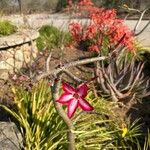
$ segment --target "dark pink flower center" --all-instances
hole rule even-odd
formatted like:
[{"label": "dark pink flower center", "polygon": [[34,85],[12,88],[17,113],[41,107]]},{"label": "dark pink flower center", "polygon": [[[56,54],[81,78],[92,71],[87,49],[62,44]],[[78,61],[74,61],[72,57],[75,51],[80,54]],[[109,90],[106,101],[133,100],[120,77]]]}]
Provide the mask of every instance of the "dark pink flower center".
[{"label": "dark pink flower center", "polygon": [[80,100],[80,96],[76,93],[75,94],[74,92],[73,97],[78,100],[79,98]]}]

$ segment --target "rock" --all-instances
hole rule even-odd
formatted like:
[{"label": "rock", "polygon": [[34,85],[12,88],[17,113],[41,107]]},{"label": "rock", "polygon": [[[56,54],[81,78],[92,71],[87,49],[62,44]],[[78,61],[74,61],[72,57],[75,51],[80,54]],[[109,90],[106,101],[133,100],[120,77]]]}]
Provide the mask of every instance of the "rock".
[{"label": "rock", "polygon": [[0,122],[0,150],[18,150],[20,149],[19,145],[21,145],[22,139],[22,138],[21,134],[17,128],[17,126],[12,122]]}]

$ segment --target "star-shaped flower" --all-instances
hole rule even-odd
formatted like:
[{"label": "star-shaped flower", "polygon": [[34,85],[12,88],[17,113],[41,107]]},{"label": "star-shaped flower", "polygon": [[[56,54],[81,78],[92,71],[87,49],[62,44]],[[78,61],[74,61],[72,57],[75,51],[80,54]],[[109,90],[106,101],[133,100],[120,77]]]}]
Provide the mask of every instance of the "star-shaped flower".
[{"label": "star-shaped flower", "polygon": [[64,82],[62,84],[62,88],[64,92],[59,98],[60,99],[56,100],[58,102],[62,104],[66,104],[68,108],[67,109],[67,115],[70,119],[73,116],[77,108],[80,107],[82,110],[87,111],[92,111],[94,109],[85,99],[85,98],[87,95],[88,88],[87,84],[83,83],[79,85],[76,89],[71,86],[68,84]]}]

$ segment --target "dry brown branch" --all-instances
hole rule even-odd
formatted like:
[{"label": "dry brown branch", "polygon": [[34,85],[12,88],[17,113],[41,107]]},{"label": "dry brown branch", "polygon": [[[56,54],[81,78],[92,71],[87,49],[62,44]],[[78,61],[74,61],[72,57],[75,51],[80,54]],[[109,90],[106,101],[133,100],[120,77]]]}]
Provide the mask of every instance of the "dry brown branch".
[{"label": "dry brown branch", "polygon": [[103,60],[108,59],[108,57],[103,56],[101,57],[87,58],[88,59],[79,60],[72,62],[70,62],[64,65],[59,68],[56,68],[48,72],[46,72],[36,77],[36,79],[37,81],[43,78],[45,78],[49,76],[50,75],[58,76],[56,75],[58,74],[66,69],[70,68],[71,67],[77,66],[78,65],[82,65],[98,61],[102,61]]},{"label": "dry brown branch", "polygon": [[137,33],[136,32],[139,26],[140,25],[145,13],[147,13],[145,12],[149,10],[149,8],[148,8],[146,9],[142,12],[140,17],[135,26],[133,31],[134,31],[135,36],[137,36],[141,34],[149,25],[150,24],[150,20],[149,19],[148,23],[141,29],[142,30]]},{"label": "dry brown branch", "polygon": [[50,70],[50,62],[52,54],[51,51],[46,61],[46,71],[49,72]]},{"label": "dry brown branch", "polygon": [[145,13],[148,9],[145,9],[141,14],[141,15],[135,26],[133,31],[134,31],[135,34],[143,18]]},{"label": "dry brown branch", "polygon": [[70,77],[70,78],[79,83],[84,82],[85,82],[85,81],[77,77],[68,70],[66,69],[65,68],[64,73]]}]

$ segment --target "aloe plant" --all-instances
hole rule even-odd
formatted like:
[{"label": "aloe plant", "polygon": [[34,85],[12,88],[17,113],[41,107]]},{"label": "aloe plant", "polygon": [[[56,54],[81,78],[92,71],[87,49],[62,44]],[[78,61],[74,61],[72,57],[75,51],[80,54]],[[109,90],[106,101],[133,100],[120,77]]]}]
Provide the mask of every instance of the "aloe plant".
[{"label": "aloe plant", "polygon": [[96,73],[98,77],[97,80],[100,89],[100,93],[104,96],[108,97],[113,101],[117,102],[121,102],[126,103],[133,100],[139,100],[149,95],[150,95],[150,80],[143,74],[144,63],[136,63],[134,57],[129,60],[127,54],[126,55],[123,59],[120,55],[113,57],[115,56],[111,56],[109,62],[105,63],[107,62],[102,61],[98,63],[97,64],[97,68]]}]

